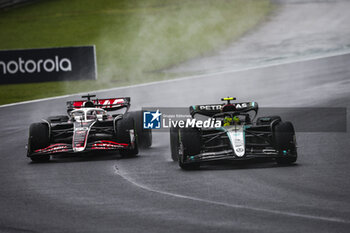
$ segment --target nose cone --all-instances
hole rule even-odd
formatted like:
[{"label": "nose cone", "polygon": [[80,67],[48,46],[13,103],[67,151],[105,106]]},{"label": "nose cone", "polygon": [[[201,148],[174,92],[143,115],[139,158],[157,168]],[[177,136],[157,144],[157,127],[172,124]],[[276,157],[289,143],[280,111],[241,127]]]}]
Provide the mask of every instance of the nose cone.
[{"label": "nose cone", "polygon": [[236,125],[228,127],[227,128],[227,134],[229,138],[233,149],[236,156],[239,157],[244,157],[245,153],[245,140],[244,127],[241,125]]},{"label": "nose cone", "polygon": [[75,152],[80,152],[84,150],[84,147],[74,147],[73,150]]}]

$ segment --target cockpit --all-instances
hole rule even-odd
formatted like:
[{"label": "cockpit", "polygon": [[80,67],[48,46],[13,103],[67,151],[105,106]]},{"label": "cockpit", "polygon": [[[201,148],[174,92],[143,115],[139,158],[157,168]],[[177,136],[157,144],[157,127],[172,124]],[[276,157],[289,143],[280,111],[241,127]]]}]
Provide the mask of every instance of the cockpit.
[{"label": "cockpit", "polygon": [[107,116],[107,114],[105,110],[97,108],[87,108],[83,109],[78,109],[71,111],[70,116],[72,121],[86,121],[86,122],[98,120],[102,120],[106,118]]}]

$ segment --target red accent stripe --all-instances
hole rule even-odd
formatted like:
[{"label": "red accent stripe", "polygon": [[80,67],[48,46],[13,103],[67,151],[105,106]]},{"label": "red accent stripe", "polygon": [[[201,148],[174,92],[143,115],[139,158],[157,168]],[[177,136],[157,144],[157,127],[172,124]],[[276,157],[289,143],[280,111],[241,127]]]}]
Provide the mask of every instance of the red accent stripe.
[{"label": "red accent stripe", "polygon": [[[115,105],[121,105],[125,103],[125,100],[122,98],[112,98],[108,99],[104,99],[92,100],[93,103],[100,106],[97,107],[106,108],[111,108]],[[83,107],[84,103],[88,102],[86,101],[74,101],[73,103],[73,107],[75,108],[79,108]]]},{"label": "red accent stripe", "polygon": [[108,143],[118,145],[128,146],[128,144],[124,143],[118,143],[113,141],[101,140],[100,142],[104,143]]},{"label": "red accent stripe", "polygon": [[49,153],[58,152],[62,151],[67,150],[68,146],[68,144],[58,143],[59,144],[54,144],[42,149],[38,149],[33,152],[36,152]]},{"label": "red accent stripe", "polygon": [[60,143],[56,144],[54,144],[42,149],[39,149],[36,151],[40,150],[44,150],[49,149],[53,147],[62,146],[68,146],[68,144]]}]

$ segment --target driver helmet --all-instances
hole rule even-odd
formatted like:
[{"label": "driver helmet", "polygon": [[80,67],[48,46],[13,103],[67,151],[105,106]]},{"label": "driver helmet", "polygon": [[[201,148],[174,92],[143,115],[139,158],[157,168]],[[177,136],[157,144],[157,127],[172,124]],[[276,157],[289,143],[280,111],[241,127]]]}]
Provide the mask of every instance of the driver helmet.
[{"label": "driver helmet", "polygon": [[231,117],[226,116],[224,119],[224,126],[227,126],[235,124],[239,124],[240,122],[240,121],[239,117],[235,116]]},{"label": "driver helmet", "polygon": [[92,111],[88,111],[86,116],[87,120],[92,120],[96,119],[96,111],[94,110]]}]

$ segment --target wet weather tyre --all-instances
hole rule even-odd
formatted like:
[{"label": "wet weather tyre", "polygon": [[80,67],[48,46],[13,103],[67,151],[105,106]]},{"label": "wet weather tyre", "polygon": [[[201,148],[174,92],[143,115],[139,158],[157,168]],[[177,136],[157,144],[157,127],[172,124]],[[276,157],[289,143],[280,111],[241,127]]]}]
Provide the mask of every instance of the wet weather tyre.
[{"label": "wet weather tyre", "polygon": [[170,130],[170,140],[171,156],[173,161],[178,161],[179,159],[179,128],[173,127],[171,127]]},{"label": "wet weather tyre", "polygon": [[200,167],[200,163],[198,162],[186,163],[190,158],[191,156],[199,154],[201,149],[201,136],[199,130],[195,128],[182,128],[184,129],[180,129],[180,137],[181,143],[183,147],[183,152],[179,157],[179,165],[182,169],[187,170],[192,170],[199,169]]},{"label": "wet weather tyre", "polygon": [[135,123],[136,131],[138,138],[139,147],[142,148],[147,148],[151,147],[152,143],[152,130],[150,129],[143,129],[143,111],[137,111],[133,112],[129,112],[129,113],[133,118]]},{"label": "wet weather tyre", "polygon": [[[280,122],[273,128],[274,134],[274,140],[275,148],[279,151],[280,155],[281,156],[276,158],[276,162],[279,164],[288,165],[296,162],[297,158],[296,140],[294,127],[293,126],[291,122]],[[287,151],[289,155],[283,155],[282,151]]]},{"label": "wet weather tyre", "polygon": [[[128,114],[125,114],[122,119],[118,120],[116,125],[117,127],[116,131],[117,133],[117,138],[118,142],[128,144],[131,146],[127,149],[120,150],[120,153],[122,157],[135,157],[138,153],[138,141],[136,133],[134,120],[132,116]],[[134,130],[134,139],[132,142],[130,134],[130,130]]]},{"label": "wet weather tyre", "polygon": [[32,155],[32,153],[36,150],[45,148],[49,146],[50,145],[49,128],[47,124],[45,123],[34,123],[30,125],[29,132],[28,147],[28,151],[27,153],[29,158],[34,162],[48,162],[50,159],[50,155]]}]

